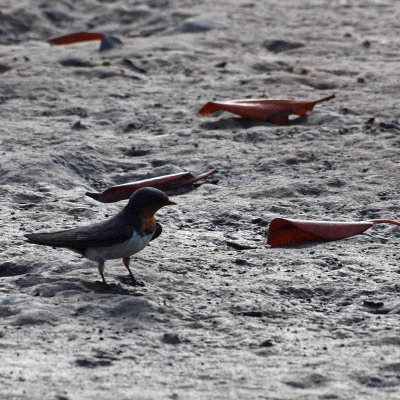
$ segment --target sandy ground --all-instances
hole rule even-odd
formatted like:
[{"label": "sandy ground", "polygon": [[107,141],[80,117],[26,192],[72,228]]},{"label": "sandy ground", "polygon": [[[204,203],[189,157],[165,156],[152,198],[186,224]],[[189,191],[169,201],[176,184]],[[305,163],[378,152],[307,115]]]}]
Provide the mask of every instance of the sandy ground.
[{"label": "sandy ground", "polygon": [[[10,399],[400,399],[399,254],[400,229],[379,225],[361,235],[338,242],[272,249],[265,243],[269,222],[277,216],[308,219],[361,220],[376,218],[399,218],[399,65],[400,3],[391,1],[240,1],[148,0],[136,1],[2,1],[0,16],[0,196],[1,235],[0,240],[0,399]],[[133,259],[134,274],[147,285],[136,289],[126,281],[126,272],[120,260],[107,262],[105,273],[111,287],[103,287],[95,264],[68,251],[24,244],[23,234],[41,230],[55,230],[99,221],[117,212],[124,204],[100,204],[85,196],[86,191],[100,191],[111,185],[181,171],[198,173],[217,168],[219,184],[208,183],[191,193],[173,198],[178,204],[157,213],[164,233]],[[200,117],[198,110],[207,101],[251,97],[315,99],[335,93],[337,99],[318,105],[310,115],[283,127],[243,120],[228,113]],[[124,47],[100,53],[98,41],[53,48],[41,39],[82,29],[103,32],[123,38]],[[136,32],[144,37],[125,39]]]}]

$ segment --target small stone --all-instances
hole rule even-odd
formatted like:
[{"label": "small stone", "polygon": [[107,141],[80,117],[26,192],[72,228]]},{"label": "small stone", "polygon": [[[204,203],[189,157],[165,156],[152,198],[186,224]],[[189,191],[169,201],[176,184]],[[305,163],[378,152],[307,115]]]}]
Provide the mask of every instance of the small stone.
[{"label": "small stone", "polygon": [[74,57],[70,57],[68,58],[64,58],[60,60],[59,61],[60,64],[65,67],[85,68],[93,67],[94,66],[92,62],[80,58]]},{"label": "small stone", "polygon": [[263,314],[261,311],[244,311],[237,313],[242,316],[246,316],[251,317],[260,318],[264,315]]},{"label": "small stone", "polygon": [[174,333],[165,333],[162,338],[162,342],[166,344],[176,345],[181,343],[181,339],[179,338],[178,334]]},{"label": "small stone", "polygon": [[218,63],[214,66],[217,68],[225,68],[225,67],[227,63],[228,62],[225,61]]},{"label": "small stone", "polygon": [[63,390],[59,391],[56,395],[56,400],[68,400],[71,398],[68,395],[67,391],[66,390]]},{"label": "small stone", "polygon": [[304,44],[300,42],[293,42],[285,40],[277,39],[273,39],[271,40],[265,40],[263,44],[263,45],[267,50],[272,52],[274,53],[278,53],[302,47],[304,47]]},{"label": "small stone", "polygon": [[132,131],[135,130],[142,128],[143,124],[141,122],[131,121],[133,122],[129,122],[123,129],[124,132],[127,133]]},{"label": "small stone", "polygon": [[187,19],[181,26],[179,29],[180,32],[185,33],[191,33],[204,32],[212,30],[217,30],[228,29],[230,26],[229,22],[224,18],[217,15],[202,15],[204,16],[199,16]]},{"label": "small stone", "polygon": [[12,69],[11,67],[5,64],[0,64],[0,73],[4,73]]},{"label": "small stone", "polygon": [[363,303],[364,306],[371,308],[379,308],[383,307],[384,303],[380,301],[375,302],[377,301],[368,300],[364,300]]},{"label": "small stone", "polygon": [[121,47],[123,46],[123,42],[119,39],[115,37],[106,35],[103,35],[100,45],[99,51],[101,52],[110,50]]},{"label": "small stone", "polygon": [[84,130],[88,128],[86,126],[82,124],[80,120],[79,120],[74,123],[73,122],[72,128],[76,130]]},{"label": "small stone", "polygon": [[150,150],[140,149],[136,149],[133,145],[132,148],[124,152],[127,156],[138,157],[144,156],[150,153]]},{"label": "small stone", "polygon": [[273,342],[269,339],[268,339],[264,341],[260,344],[260,347],[272,347],[274,345]]}]

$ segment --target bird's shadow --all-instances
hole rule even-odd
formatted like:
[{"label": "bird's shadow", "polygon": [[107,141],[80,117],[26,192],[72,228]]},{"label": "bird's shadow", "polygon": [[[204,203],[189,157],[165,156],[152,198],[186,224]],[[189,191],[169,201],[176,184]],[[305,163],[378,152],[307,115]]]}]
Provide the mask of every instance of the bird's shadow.
[{"label": "bird's shadow", "polygon": [[93,292],[101,294],[107,293],[112,294],[126,295],[135,296],[143,296],[143,293],[137,291],[137,287],[132,285],[130,277],[119,277],[122,283],[127,284],[131,286],[130,288],[126,288],[122,286],[118,283],[109,283],[105,284],[101,281],[81,281],[82,285],[86,288]]},{"label": "bird's shadow", "polygon": [[130,276],[120,276],[118,277],[121,283],[109,283],[105,284],[99,280],[84,280],[76,277],[74,278],[68,278],[64,276],[43,276],[39,274],[34,274],[28,273],[15,280],[15,283],[19,288],[24,289],[32,288],[34,296],[45,296],[43,297],[55,296],[59,293],[72,290],[84,293],[92,292],[100,294],[108,293],[109,294],[114,294],[134,296],[143,296],[143,292],[145,289],[133,286]]}]

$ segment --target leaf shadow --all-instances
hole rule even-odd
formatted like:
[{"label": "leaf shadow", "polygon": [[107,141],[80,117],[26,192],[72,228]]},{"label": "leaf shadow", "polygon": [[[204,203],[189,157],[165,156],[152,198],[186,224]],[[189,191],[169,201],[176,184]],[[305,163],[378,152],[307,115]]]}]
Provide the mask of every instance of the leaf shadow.
[{"label": "leaf shadow", "polygon": [[[307,249],[311,249],[325,246],[327,245],[352,239],[354,239],[354,236],[350,237],[348,237],[340,239],[332,240],[325,240],[317,241],[319,240],[304,242],[296,242],[288,244],[282,245],[272,246],[268,246],[271,250],[278,249],[292,250]],[[360,235],[355,235],[358,236]]]},{"label": "leaf shadow", "polygon": [[81,284],[86,288],[93,292],[102,294],[106,293],[113,294],[125,295],[136,296],[141,296],[144,294],[134,290],[131,285],[131,288],[123,288],[120,284],[110,283],[105,284],[101,281],[81,281]]},{"label": "leaf shadow", "polygon": [[244,118],[240,117],[234,117],[222,118],[218,120],[212,121],[207,121],[199,124],[201,128],[209,130],[222,130],[238,128],[248,129],[253,127],[262,126],[274,127],[279,128],[285,126],[291,126],[303,124],[308,121],[308,115],[303,115],[293,118],[289,119],[288,123],[284,125],[279,125],[266,121],[257,121]]}]

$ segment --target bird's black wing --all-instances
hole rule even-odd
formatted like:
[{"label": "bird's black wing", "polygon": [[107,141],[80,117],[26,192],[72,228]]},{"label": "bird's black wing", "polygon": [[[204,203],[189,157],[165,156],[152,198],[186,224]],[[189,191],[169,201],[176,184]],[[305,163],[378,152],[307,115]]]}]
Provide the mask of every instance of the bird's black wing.
[{"label": "bird's black wing", "polygon": [[156,221],[156,226],[155,230],[151,239],[151,241],[157,238],[162,232],[162,226],[157,222]]},{"label": "bird's black wing", "polygon": [[76,228],[72,229],[55,232],[36,233],[25,235],[29,242],[43,245],[76,249],[85,249],[89,247],[111,246],[129,239],[132,235],[134,227],[124,223],[118,218],[113,218],[104,222]]}]

